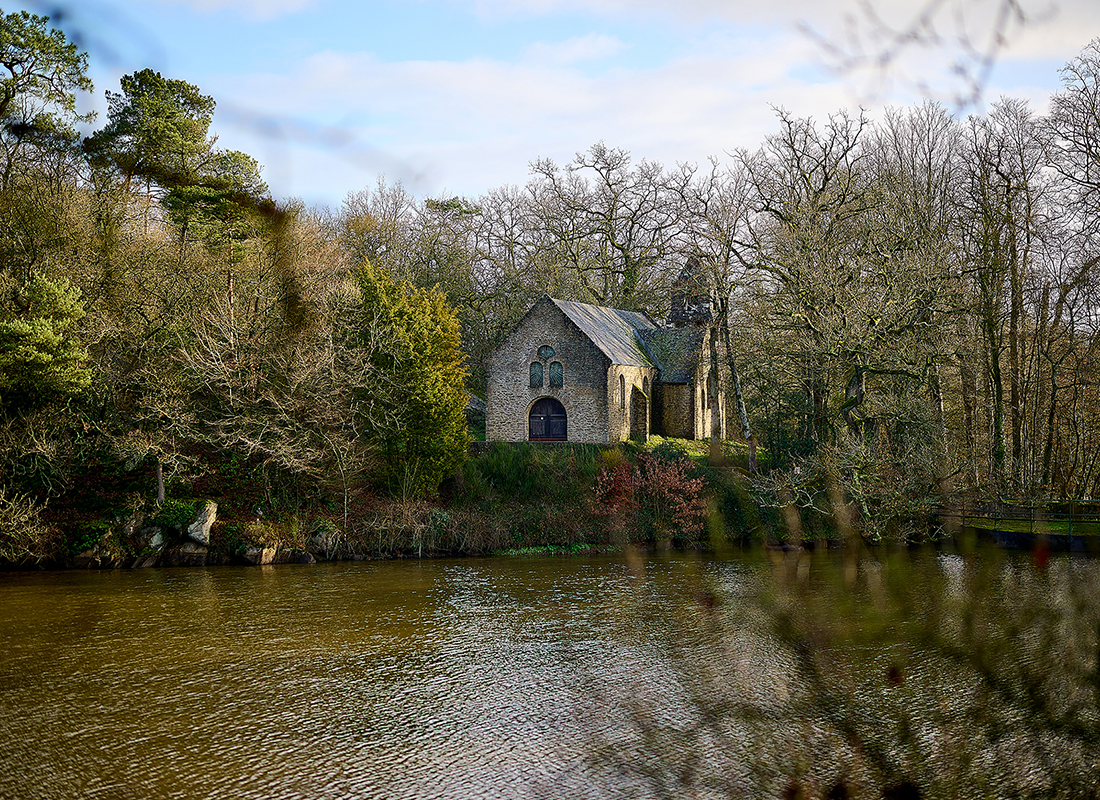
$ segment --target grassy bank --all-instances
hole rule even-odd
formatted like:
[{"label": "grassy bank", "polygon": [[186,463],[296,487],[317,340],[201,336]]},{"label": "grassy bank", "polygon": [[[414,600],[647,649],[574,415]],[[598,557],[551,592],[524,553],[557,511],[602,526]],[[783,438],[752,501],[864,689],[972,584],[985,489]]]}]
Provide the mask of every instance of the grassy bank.
[{"label": "grassy bank", "polygon": [[[645,443],[627,442],[612,446],[583,444],[479,443],[463,466],[443,482],[438,495],[430,499],[398,496],[362,485],[344,494],[338,485],[304,481],[273,471],[270,466],[225,453],[194,459],[203,469],[169,480],[167,502],[157,506],[152,473],[105,459],[94,462],[46,508],[18,495],[0,496],[0,562],[12,566],[101,566],[255,563],[371,558],[417,558],[433,556],[538,553],[614,552],[631,545],[653,550],[714,548],[749,543],[786,543],[793,528],[800,544],[837,540],[840,527],[834,514],[812,508],[774,508],[751,491],[743,448],[727,441],[717,465],[711,460],[709,442],[653,438]],[[217,504],[216,522],[197,538],[190,530],[208,500]],[[1050,507],[1043,515],[1042,533],[1053,534],[1069,527]],[[1002,532],[1035,525],[1001,513],[998,523]],[[987,516],[959,510],[964,528],[979,526]],[[1073,521],[1073,534],[1094,534],[1096,526]]]},{"label": "grassy bank", "polygon": [[127,566],[140,563],[174,563],[172,554],[194,544],[187,531],[207,500],[218,504],[217,519],[202,546],[201,562],[209,564],[251,562],[267,557],[287,560],[396,557],[533,552],[605,552],[633,544],[654,548],[694,548],[762,536],[769,523],[751,500],[735,446],[727,446],[728,463],[716,469],[706,461],[707,443],[654,438],[650,443],[615,445],[499,443],[484,444],[441,486],[439,496],[429,500],[389,495],[364,487],[344,495],[329,486],[303,485],[249,460],[225,454],[206,458],[201,474],[170,480],[167,501],[160,507],[150,501],[156,489],[148,470],[128,471],[122,463],[98,462],[46,508],[6,499],[9,518],[21,525],[6,525],[1,556],[10,564],[52,566]]}]

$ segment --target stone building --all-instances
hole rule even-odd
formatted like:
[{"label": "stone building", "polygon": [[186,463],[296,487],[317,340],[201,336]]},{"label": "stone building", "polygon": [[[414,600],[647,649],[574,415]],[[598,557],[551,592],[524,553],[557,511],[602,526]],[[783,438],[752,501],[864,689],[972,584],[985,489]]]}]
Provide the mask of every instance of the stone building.
[{"label": "stone building", "polygon": [[710,438],[711,414],[716,406],[724,427],[723,398],[708,379],[707,334],[710,321],[710,302],[702,302],[683,275],[674,285],[669,326],[658,325],[647,314],[541,297],[490,355],[487,361],[488,383],[486,419],[486,440],[608,442],[647,438],[651,434],[690,439]]}]

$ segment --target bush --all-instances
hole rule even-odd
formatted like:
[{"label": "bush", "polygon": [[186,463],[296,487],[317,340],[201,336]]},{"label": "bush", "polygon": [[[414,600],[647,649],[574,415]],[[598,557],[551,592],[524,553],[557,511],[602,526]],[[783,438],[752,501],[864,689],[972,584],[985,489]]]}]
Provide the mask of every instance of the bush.
[{"label": "bush", "polygon": [[10,492],[0,487],[0,559],[18,563],[27,560],[39,561],[54,555],[57,546],[55,533],[41,519],[41,506],[25,495]]},{"label": "bush", "polygon": [[694,475],[695,468],[691,461],[683,457],[660,458],[643,453],[638,455],[636,468],[627,460],[616,455],[609,455],[595,482],[595,514],[604,518],[614,538],[625,535],[628,539],[652,544],[697,545],[702,541],[708,516],[705,478]]},{"label": "bush", "polygon": [[86,521],[74,525],[68,538],[67,548],[70,554],[77,554],[96,547],[101,544],[111,531],[110,523],[103,521]]},{"label": "bush", "polygon": [[593,445],[551,446],[516,443],[494,442],[483,455],[469,460],[460,471],[455,488],[455,501],[468,505],[497,502],[506,500],[523,503],[556,503],[582,506],[587,505],[594,479],[602,463],[599,446]]},{"label": "bush", "polygon": [[371,365],[377,372],[377,380],[360,391],[361,424],[382,458],[382,479],[389,489],[409,498],[435,494],[442,480],[464,462],[469,441],[465,412],[468,397],[464,385],[467,373],[460,345],[460,323],[441,290],[420,288],[396,281],[387,273],[365,262],[358,274],[362,312],[359,345],[368,347]]},{"label": "bush", "polygon": [[165,501],[151,521],[157,525],[175,529],[181,532],[194,520],[197,514],[197,506],[195,502],[175,499],[170,499]]}]

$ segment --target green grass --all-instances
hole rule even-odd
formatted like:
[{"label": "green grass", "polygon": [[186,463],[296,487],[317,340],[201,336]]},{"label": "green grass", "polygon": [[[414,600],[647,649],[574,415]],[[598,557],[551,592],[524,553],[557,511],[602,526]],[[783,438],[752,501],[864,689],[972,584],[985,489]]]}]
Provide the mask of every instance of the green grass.
[{"label": "green grass", "polygon": [[594,552],[605,553],[619,552],[623,548],[618,545],[604,544],[600,545],[585,543],[576,543],[567,545],[549,545],[502,548],[490,551],[490,555],[494,556],[571,555],[586,555]]},{"label": "green grass", "polygon": [[[634,446],[643,451],[658,454],[675,452],[700,463],[709,459],[710,451],[710,439],[692,440],[651,435],[646,443],[633,443]],[[723,440],[722,445],[723,456],[734,466],[747,469],[748,457],[748,448],[744,443],[731,440]],[[766,457],[766,451],[762,448],[757,449],[758,460]]]},{"label": "green grass", "polygon": [[984,516],[963,516],[959,520],[962,527],[991,531],[995,530],[1012,533],[1029,533],[1053,535],[1079,535],[1096,536],[1100,535],[1100,521],[1075,521],[1071,524],[1069,520],[1038,520],[993,518]]}]

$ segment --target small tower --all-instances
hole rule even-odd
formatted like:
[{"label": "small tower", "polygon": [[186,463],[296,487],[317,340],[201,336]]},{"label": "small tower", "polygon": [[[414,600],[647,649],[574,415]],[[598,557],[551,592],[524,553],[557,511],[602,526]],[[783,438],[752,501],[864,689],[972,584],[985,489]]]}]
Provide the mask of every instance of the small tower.
[{"label": "small tower", "polygon": [[712,322],[711,298],[702,260],[699,256],[693,255],[688,258],[685,266],[672,285],[670,294],[671,302],[668,323],[671,327],[680,328],[689,326],[704,327]]}]

